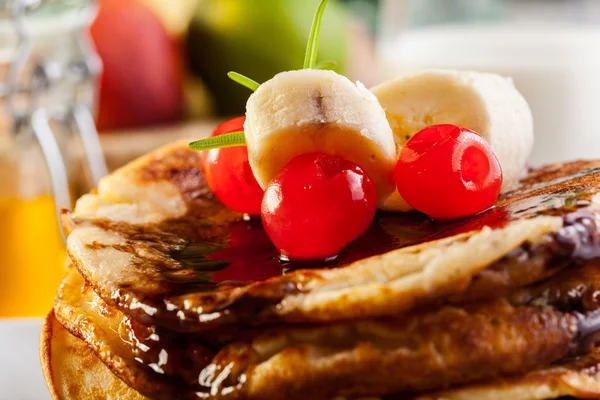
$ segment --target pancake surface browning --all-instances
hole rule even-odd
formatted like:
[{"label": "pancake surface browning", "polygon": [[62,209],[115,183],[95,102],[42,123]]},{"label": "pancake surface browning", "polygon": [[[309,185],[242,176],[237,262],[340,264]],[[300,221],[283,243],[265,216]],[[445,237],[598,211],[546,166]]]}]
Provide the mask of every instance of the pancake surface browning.
[{"label": "pancake surface browning", "polygon": [[[80,200],[73,214],[64,216],[64,224],[69,232],[68,250],[77,268],[92,287],[105,301],[143,323],[159,325],[181,331],[206,331],[222,325],[286,322],[322,322],[389,315],[432,304],[450,295],[478,292],[480,297],[490,294],[489,286],[506,291],[550,275],[576,259],[590,259],[600,254],[596,229],[596,212],[590,211],[591,198],[598,192],[599,162],[582,162],[564,166],[563,170],[577,173],[571,176],[557,176],[555,171],[538,172],[535,183],[529,181],[520,189],[500,198],[496,209],[471,219],[441,226],[415,214],[397,215],[381,214],[369,233],[348,248],[330,268],[292,271],[282,276],[277,254],[262,230],[242,221],[240,215],[228,210],[211,197],[199,170],[201,154],[179,144],[162,149],[139,160],[103,180],[97,192]],[[530,255],[538,258],[537,274],[508,274],[506,284],[498,283],[498,276],[478,279],[484,290],[472,291],[467,290],[483,269],[513,270],[515,265],[529,263]],[[578,208],[588,208],[588,213],[566,225],[564,215]]]}]

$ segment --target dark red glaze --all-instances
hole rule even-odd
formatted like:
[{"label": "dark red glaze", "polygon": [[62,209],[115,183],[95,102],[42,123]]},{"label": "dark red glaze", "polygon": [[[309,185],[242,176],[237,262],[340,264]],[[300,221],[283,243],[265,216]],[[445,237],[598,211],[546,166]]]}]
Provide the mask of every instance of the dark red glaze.
[{"label": "dark red glaze", "polygon": [[[256,180],[249,164],[247,147],[243,146],[221,148],[208,151],[203,161],[203,168],[207,183],[213,193],[228,207],[236,211],[253,215],[260,215],[260,208],[263,195],[263,191]],[[244,117],[238,117],[223,123],[213,131],[212,136],[239,131],[243,131]]]},{"label": "dark red glaze", "polygon": [[371,226],[377,205],[377,194],[372,179],[356,164],[338,157],[319,153],[311,153],[298,156],[288,163],[272,180],[266,189],[262,205],[262,221],[268,236],[286,259],[295,260],[325,260],[338,255],[341,249],[362,235]]},{"label": "dark red glaze", "polygon": [[[277,260],[278,252],[262,228],[261,220],[256,219],[249,221],[243,221],[232,225],[229,237],[229,246],[210,255],[209,259],[222,260],[228,262],[229,266],[223,270],[213,273],[212,277],[216,281],[241,281],[245,282],[263,280],[281,274],[281,265]],[[251,258],[247,257],[247,254],[252,254]]]},{"label": "dark red glaze", "polygon": [[459,218],[474,215],[492,206],[499,195],[502,182],[502,173],[500,165],[489,145],[483,138],[473,131],[453,125],[446,124],[427,127],[414,135],[402,149],[395,171],[395,176],[399,193],[412,207],[436,219],[446,219]]},{"label": "dark red glaze", "polygon": [[[503,207],[494,207],[474,217],[446,222],[434,221],[417,212],[401,213],[378,212],[368,230],[363,235],[340,251],[337,258],[328,262],[282,262],[279,257],[280,253],[268,238],[260,220],[241,221],[231,225],[226,247],[214,247],[211,253],[205,257],[196,257],[193,259],[201,265],[204,261],[208,273],[206,282],[255,282],[278,276],[299,269],[328,267],[335,268],[371,256],[385,253],[396,249],[430,240],[440,239],[458,234],[481,229],[486,226],[493,228],[500,228],[519,216],[528,217],[535,215],[541,210],[537,207],[531,208],[521,208],[518,203]],[[566,198],[556,197],[557,209],[563,209]],[[213,262],[218,260],[224,264],[215,269]],[[181,255],[175,254],[175,259],[181,259]],[[194,249],[195,243],[189,246]],[[553,214],[545,209],[545,213]]]}]

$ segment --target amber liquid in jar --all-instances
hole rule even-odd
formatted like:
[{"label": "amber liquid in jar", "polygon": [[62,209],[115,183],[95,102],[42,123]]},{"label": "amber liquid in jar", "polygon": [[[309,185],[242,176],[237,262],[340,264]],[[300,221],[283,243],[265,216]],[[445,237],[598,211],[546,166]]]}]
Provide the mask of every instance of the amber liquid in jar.
[{"label": "amber liquid in jar", "polygon": [[54,295],[64,273],[66,256],[56,217],[53,198],[48,193],[31,199],[12,197],[0,197],[0,317],[28,317],[45,315],[52,307]]},{"label": "amber liquid in jar", "polygon": [[52,308],[54,296],[65,270],[66,252],[59,228],[54,201],[51,192],[50,180],[45,162],[39,146],[30,133],[25,132],[16,136],[0,122],[0,317],[25,317],[44,316]]}]

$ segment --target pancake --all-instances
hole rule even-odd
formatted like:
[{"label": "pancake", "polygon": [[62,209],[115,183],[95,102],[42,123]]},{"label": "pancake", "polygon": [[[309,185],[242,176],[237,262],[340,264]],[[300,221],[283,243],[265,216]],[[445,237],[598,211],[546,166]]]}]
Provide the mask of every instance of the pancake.
[{"label": "pancake", "polygon": [[[54,317],[52,313],[46,319],[42,330],[41,345],[41,356],[44,372],[53,400],[144,400],[148,399],[126,385],[109,370],[82,341],[71,335]],[[595,349],[589,354],[529,373],[522,377],[500,380],[488,383],[417,397],[407,395],[386,397],[385,400],[536,400],[554,399],[568,396],[583,399],[595,399],[600,397],[600,377],[597,371],[600,371],[600,350]],[[333,400],[352,400],[346,398],[338,397]],[[369,400],[379,400],[372,396]]]},{"label": "pancake", "polygon": [[51,395],[54,400],[148,400],[111,373],[104,363],[99,360],[84,342],[71,335],[55,318],[51,312],[46,318],[42,327],[40,343],[40,358],[45,379]]},{"label": "pancake", "polygon": [[313,327],[287,326],[237,332],[227,345],[211,344],[221,349],[213,354],[202,343],[202,337],[185,335],[169,336],[151,329],[132,325],[129,319],[117,311],[113,311],[85,286],[80,276],[72,269],[61,287],[55,307],[56,318],[74,335],[85,341],[93,352],[118,376],[141,393],[157,399],[179,398],[246,399],[330,399],[337,395],[352,396],[382,395],[400,391],[415,393],[473,382],[489,380],[525,373],[574,354],[586,354],[594,334],[600,327],[597,318],[600,303],[595,301],[600,285],[600,269],[597,263],[562,273],[546,282],[519,290],[505,299],[499,299],[462,306],[447,306],[427,312],[390,319],[364,320]]},{"label": "pancake", "polygon": [[600,255],[596,195],[599,189],[600,162],[579,162],[541,169],[525,179],[521,187],[502,196],[494,209],[472,218],[447,224],[434,223],[416,212],[402,215],[381,213],[369,232],[346,249],[332,264],[282,265],[259,223],[243,221],[243,216],[226,209],[209,193],[200,171],[201,153],[188,150],[186,144],[178,143],[151,153],[104,179],[95,193],[85,196],[78,202],[74,212],[64,214],[64,225],[69,234],[68,251],[77,269],[104,301],[142,323],[185,332],[206,332],[223,326],[289,323],[318,323],[395,315],[419,307],[427,307],[451,297],[457,302],[493,297],[541,279]]},{"label": "pancake", "polygon": [[202,153],[189,150],[182,142],[155,151],[103,179],[96,191],[81,198],[73,212],[63,211],[63,224],[68,235],[68,252],[76,269],[71,268],[61,288],[47,326],[61,325],[71,336],[62,331],[41,350],[53,394],[78,391],[55,375],[60,361],[51,352],[78,350],[79,356],[65,355],[65,375],[87,359],[99,377],[83,376],[96,391],[122,389],[114,380],[134,389],[133,394],[155,399],[191,399],[254,400],[354,398],[402,393],[409,398],[425,393],[458,391],[483,382],[515,382],[535,370],[542,372],[573,357],[586,357],[600,325],[598,297],[600,242],[600,161],[576,162],[533,170],[514,191],[502,195],[493,209],[471,218],[445,223],[434,222],[417,212],[400,214],[379,213],[368,232],[341,252],[334,261],[305,264],[282,263],[260,224],[226,208],[208,191],[200,169]]},{"label": "pancake", "polygon": [[[42,333],[41,357],[43,361],[44,374],[54,400],[77,400],[81,399],[98,400],[144,400],[148,399],[126,385],[112,374],[109,370],[84,343],[70,334],[50,314],[46,319]],[[590,354],[553,366],[534,371],[522,377],[496,381],[492,383],[466,387],[415,398],[407,395],[386,397],[385,400],[535,400],[554,399],[569,396],[581,399],[595,399],[600,397],[600,377],[597,372],[600,368],[600,350],[595,349]],[[333,400],[355,400],[340,397]],[[372,397],[367,400],[380,400]]]}]

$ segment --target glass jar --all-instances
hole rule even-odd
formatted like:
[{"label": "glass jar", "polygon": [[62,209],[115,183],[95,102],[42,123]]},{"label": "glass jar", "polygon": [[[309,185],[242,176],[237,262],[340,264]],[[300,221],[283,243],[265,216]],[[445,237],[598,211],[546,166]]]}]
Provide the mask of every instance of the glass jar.
[{"label": "glass jar", "polygon": [[598,108],[595,99],[600,90],[600,56],[600,2],[596,0],[387,0],[382,3],[381,21],[382,27],[379,44],[382,81],[406,72],[427,68],[467,69],[493,72],[512,77],[517,87],[529,102],[534,116],[536,142],[531,159],[533,165],[574,159],[599,157],[600,137],[597,127]]},{"label": "glass jar", "polygon": [[[0,3],[0,317],[42,316],[51,308],[56,289],[64,273],[66,257],[63,239],[57,217],[61,207],[70,208],[72,196],[87,188],[78,177],[83,169],[91,186],[106,172],[90,111],[94,100],[95,77],[100,65],[87,36],[87,29],[96,9],[89,0],[11,0]],[[88,156],[84,169],[75,154],[78,145]]]}]

